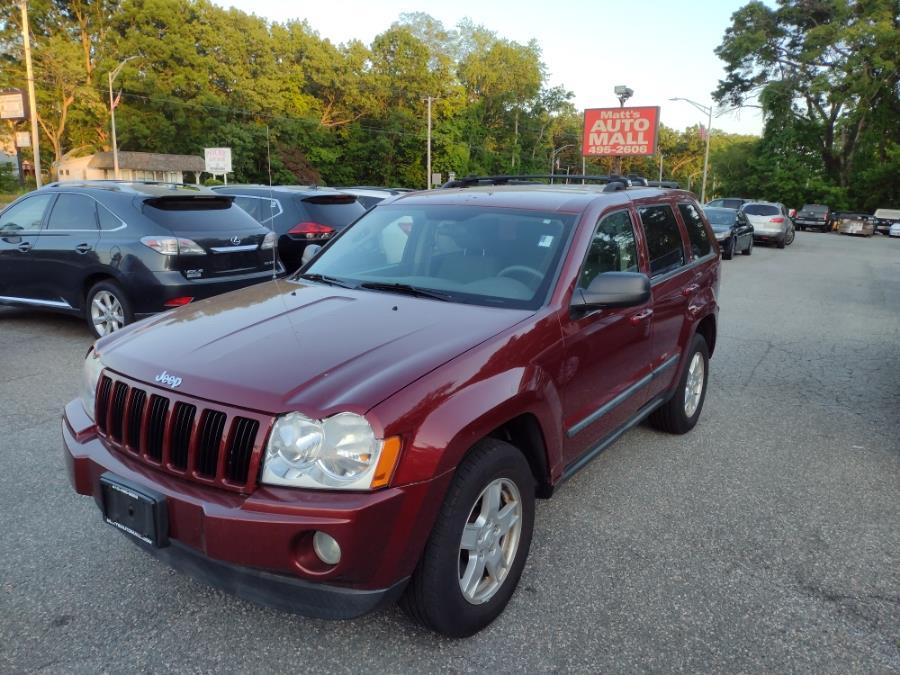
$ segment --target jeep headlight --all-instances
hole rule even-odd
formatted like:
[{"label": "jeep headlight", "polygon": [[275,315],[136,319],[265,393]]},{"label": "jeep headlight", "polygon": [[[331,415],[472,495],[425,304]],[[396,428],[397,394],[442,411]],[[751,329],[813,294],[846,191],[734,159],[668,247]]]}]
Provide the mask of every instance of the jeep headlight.
[{"label": "jeep headlight", "polygon": [[96,392],[97,386],[103,367],[98,354],[92,347],[86,357],[83,366],[80,398],[87,414],[93,421],[94,417]]},{"label": "jeep headlight", "polygon": [[379,440],[365,417],[352,413],[340,413],[324,420],[313,420],[295,411],[278,418],[273,426],[267,447],[261,481],[265,484],[298,487],[355,490],[366,490],[386,486],[389,482],[399,454],[399,438]]}]

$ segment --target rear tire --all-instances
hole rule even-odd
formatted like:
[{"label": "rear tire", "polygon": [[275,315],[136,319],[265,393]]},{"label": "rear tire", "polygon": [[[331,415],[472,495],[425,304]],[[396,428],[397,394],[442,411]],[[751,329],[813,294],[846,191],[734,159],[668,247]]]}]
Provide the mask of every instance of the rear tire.
[{"label": "rear tire", "polygon": [[[464,637],[474,634],[492,622],[505,608],[517,585],[526,561],[531,540],[534,520],[535,481],[525,457],[515,446],[490,438],[480,441],[465,458],[457,469],[421,558],[400,602],[402,609],[415,621],[441,634],[452,637]],[[514,521],[507,530],[506,520]]]},{"label": "rear tire", "polygon": [[648,420],[652,426],[662,431],[675,434],[683,434],[689,431],[696,425],[703,407],[707,387],[709,355],[705,339],[700,334],[695,334],[686,353],[687,358],[684,369],[673,396],[649,416]]},{"label": "rear tire", "polygon": [[91,287],[86,296],[85,309],[85,317],[92,334],[97,338],[110,334],[133,322],[134,317],[129,300],[120,286],[114,280],[104,280]]},{"label": "rear tire", "polygon": [[753,245],[753,241],[752,237],[751,237],[747,246],[743,251],[743,255],[744,255],[748,256],[752,254]]}]

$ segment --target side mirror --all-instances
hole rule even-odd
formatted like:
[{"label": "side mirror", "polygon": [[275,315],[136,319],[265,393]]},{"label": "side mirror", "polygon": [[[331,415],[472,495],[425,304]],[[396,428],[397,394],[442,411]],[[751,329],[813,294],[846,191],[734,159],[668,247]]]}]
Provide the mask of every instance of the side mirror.
[{"label": "side mirror", "polygon": [[310,244],[305,247],[301,257],[301,265],[305,266],[313,257],[315,257],[322,248],[322,246],[317,244]]},{"label": "side mirror", "polygon": [[586,310],[616,307],[629,307],[643,304],[651,299],[651,287],[650,280],[645,274],[630,272],[607,272],[599,275],[593,280],[587,289],[576,289],[572,299],[571,307],[575,310]]}]

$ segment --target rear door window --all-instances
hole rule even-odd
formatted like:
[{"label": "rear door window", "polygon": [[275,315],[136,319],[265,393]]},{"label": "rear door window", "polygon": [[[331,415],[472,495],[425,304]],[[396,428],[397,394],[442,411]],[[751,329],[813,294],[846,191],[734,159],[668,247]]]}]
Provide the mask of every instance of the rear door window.
[{"label": "rear door window", "polygon": [[678,204],[678,207],[680,212],[688,233],[694,259],[701,258],[710,253],[712,249],[706,228],[696,207],[690,203]]},{"label": "rear door window", "polygon": [[641,207],[639,213],[643,225],[649,253],[651,272],[651,277],[661,276],[677,269],[685,264],[685,255],[682,237],[677,221],[671,207],[664,205]]},{"label": "rear door window", "polygon": [[49,230],[61,231],[86,230],[96,230],[98,226],[97,218],[96,203],[93,199],[84,195],[63,193],[58,198],[52,209],[47,228]]}]

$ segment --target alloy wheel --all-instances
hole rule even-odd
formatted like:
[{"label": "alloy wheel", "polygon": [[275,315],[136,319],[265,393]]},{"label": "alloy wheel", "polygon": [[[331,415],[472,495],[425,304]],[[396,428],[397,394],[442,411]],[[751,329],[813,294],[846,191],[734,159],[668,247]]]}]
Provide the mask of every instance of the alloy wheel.
[{"label": "alloy wheel", "polygon": [[105,290],[101,290],[93,296],[90,310],[92,322],[98,335],[103,336],[121,329],[125,322],[124,310],[119,300],[111,293]]},{"label": "alloy wheel", "polygon": [[487,485],[473,504],[462,533],[459,550],[459,585],[465,599],[472,604],[482,604],[490,600],[502,586],[515,560],[521,538],[522,522],[522,500],[517,486],[507,478],[497,478]]},{"label": "alloy wheel", "polygon": [[686,417],[691,418],[698,409],[703,391],[705,371],[705,365],[703,357],[699,352],[695,352],[691,360],[688,371],[688,375],[686,380],[684,396],[684,410]]}]

